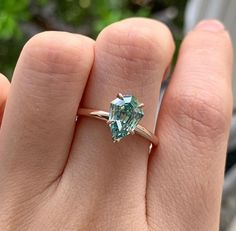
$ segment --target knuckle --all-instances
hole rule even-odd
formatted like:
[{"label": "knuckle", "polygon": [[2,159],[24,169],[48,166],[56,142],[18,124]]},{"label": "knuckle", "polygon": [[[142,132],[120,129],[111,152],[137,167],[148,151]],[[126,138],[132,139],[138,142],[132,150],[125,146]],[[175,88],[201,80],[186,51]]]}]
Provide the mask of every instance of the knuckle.
[{"label": "knuckle", "polygon": [[212,139],[217,138],[226,132],[229,126],[230,117],[226,111],[224,101],[218,96],[207,93],[200,92],[195,94],[184,94],[178,95],[170,99],[169,114],[172,118],[182,129],[186,130],[192,134],[199,137],[211,138]]}]

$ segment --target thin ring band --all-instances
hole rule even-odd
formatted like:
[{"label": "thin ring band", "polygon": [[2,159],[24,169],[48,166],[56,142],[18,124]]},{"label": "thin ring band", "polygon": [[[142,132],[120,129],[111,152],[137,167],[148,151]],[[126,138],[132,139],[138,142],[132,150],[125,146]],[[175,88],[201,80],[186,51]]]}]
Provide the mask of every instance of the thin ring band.
[{"label": "thin ring band", "polygon": [[[104,111],[91,109],[81,108],[78,111],[78,115],[85,116],[102,120],[107,121],[109,120],[109,113]],[[139,135],[147,139],[155,146],[157,146],[158,142],[158,138],[151,132],[142,126],[138,124],[136,128],[135,127],[135,132]]]}]

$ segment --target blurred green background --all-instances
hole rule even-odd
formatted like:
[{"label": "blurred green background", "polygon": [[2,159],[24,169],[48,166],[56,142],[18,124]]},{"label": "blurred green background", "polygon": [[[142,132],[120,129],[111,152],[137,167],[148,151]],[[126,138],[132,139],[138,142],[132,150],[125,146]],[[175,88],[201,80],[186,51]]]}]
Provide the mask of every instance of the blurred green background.
[{"label": "blurred green background", "polygon": [[141,16],[153,18],[163,21],[171,28],[178,46],[182,38],[182,33],[184,13],[187,0],[181,0],[177,1],[171,0],[49,0],[0,0],[0,71],[10,79],[21,50],[26,41],[35,34],[47,30],[54,30],[67,31],[87,35],[95,39],[99,32],[106,26],[114,22],[128,17],[137,16]]}]

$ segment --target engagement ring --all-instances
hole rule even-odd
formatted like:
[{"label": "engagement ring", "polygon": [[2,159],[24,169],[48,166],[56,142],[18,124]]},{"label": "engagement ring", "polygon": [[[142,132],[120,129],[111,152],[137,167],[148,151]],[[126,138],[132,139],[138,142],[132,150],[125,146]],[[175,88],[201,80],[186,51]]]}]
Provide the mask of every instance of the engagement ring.
[{"label": "engagement ring", "polygon": [[107,121],[108,126],[109,125],[112,135],[112,139],[114,142],[118,142],[125,137],[131,134],[135,134],[136,133],[141,136],[147,139],[155,146],[158,144],[158,138],[151,132],[139,124],[140,120],[143,118],[144,114],[143,108],[144,104],[138,102],[137,98],[131,95],[123,95],[119,93],[116,98],[110,104],[110,108],[109,112],[98,110],[83,108],[78,109],[78,115],[91,117]]}]

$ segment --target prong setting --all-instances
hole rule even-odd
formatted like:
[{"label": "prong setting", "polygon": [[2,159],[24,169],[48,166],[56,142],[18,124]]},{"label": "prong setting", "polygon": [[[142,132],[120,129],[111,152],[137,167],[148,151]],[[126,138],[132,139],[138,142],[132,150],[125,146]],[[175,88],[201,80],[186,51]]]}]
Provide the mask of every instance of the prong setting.
[{"label": "prong setting", "polygon": [[78,121],[79,117],[80,116],[76,115],[75,120],[76,124]]},{"label": "prong setting", "polygon": [[113,143],[119,143],[121,139],[116,139],[118,140],[114,139],[113,138]]},{"label": "prong setting", "polygon": [[118,98],[122,100],[124,99],[124,96],[120,93],[118,93],[117,95],[117,99]]},{"label": "prong setting", "polygon": [[144,106],[144,103],[140,103],[138,107],[141,108],[145,107]]}]

